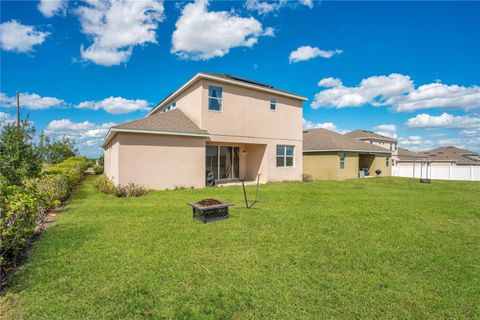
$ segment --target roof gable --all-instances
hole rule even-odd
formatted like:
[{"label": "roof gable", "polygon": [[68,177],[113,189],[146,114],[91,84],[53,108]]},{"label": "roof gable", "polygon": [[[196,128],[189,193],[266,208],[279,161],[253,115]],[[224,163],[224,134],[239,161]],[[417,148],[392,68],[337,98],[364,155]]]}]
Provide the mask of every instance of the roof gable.
[{"label": "roof gable", "polygon": [[362,130],[358,129],[360,130],[355,130],[345,134],[347,136],[358,139],[369,139],[367,138],[387,141],[396,142],[397,140],[393,138],[378,134],[374,132],[366,130]]}]

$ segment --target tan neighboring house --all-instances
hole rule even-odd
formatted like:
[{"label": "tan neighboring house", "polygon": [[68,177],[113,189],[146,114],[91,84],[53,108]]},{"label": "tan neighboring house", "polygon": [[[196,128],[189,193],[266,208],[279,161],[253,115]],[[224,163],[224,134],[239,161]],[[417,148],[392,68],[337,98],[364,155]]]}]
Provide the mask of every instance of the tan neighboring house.
[{"label": "tan neighboring house", "polygon": [[477,153],[452,146],[447,147],[442,147],[423,152],[414,152],[403,148],[399,148],[399,165],[412,165],[413,162],[428,162],[429,165],[436,166],[480,166],[480,155]]},{"label": "tan neighboring house", "polygon": [[363,142],[351,137],[327,130],[318,128],[304,131],[303,138],[303,165],[304,173],[310,175],[317,180],[342,180],[363,177],[367,172],[370,176],[374,176],[377,169],[381,170],[381,176],[391,176],[391,156],[392,152],[376,145]]},{"label": "tan neighboring house", "polygon": [[259,173],[261,182],[292,180],[302,180],[302,104],[307,98],[270,86],[234,76],[208,73],[198,73],[154,108],[144,118],[112,127],[103,141],[106,175],[116,184],[124,185],[131,182],[155,189],[162,189],[178,187],[193,187],[198,188],[206,186],[206,172],[212,173],[217,183],[235,181],[240,179],[255,180]]},{"label": "tan neighboring house", "polygon": [[355,130],[350,132],[345,134],[345,135],[370,144],[378,146],[391,151],[392,153],[392,165],[396,165],[398,158],[398,142],[396,139],[382,135],[376,133],[371,131],[365,130]]}]

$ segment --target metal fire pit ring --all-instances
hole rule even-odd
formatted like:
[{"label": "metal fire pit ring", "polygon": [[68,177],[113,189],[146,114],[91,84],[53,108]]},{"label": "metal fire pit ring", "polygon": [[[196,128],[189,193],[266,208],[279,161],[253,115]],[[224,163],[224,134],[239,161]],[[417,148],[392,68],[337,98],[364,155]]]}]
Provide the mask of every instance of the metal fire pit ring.
[{"label": "metal fire pit ring", "polygon": [[234,206],[234,204],[222,200],[214,199],[204,199],[200,201],[193,203],[191,202],[186,204],[192,207],[192,218],[200,221],[204,223],[228,219],[229,217],[228,209],[230,206]]}]

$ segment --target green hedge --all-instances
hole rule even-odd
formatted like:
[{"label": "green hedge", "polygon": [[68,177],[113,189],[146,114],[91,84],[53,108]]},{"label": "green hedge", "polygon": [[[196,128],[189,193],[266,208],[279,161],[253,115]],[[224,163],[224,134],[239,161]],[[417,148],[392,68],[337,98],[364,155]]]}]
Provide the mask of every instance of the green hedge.
[{"label": "green hedge", "polygon": [[34,178],[24,181],[23,186],[5,186],[0,189],[0,266],[14,257],[29,239],[35,231],[36,226],[42,222],[48,212],[58,205],[70,195],[74,187],[81,179],[88,165],[87,159],[83,157],[73,157],[50,167],[44,170],[39,178]]}]

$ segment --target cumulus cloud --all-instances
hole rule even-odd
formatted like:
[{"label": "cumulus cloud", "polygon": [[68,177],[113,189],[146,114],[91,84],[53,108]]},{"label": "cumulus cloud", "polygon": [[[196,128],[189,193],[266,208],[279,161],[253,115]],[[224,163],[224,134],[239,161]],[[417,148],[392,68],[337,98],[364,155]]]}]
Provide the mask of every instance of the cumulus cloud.
[{"label": "cumulus cloud", "polygon": [[82,102],[75,107],[80,108],[85,108],[89,109],[96,110],[102,109],[109,113],[114,114],[124,114],[137,111],[146,111],[151,109],[148,106],[148,101],[139,99],[135,100],[131,100],[120,97],[110,97],[99,101],[88,101]]},{"label": "cumulus cloud", "polygon": [[16,122],[15,117],[7,113],[3,112],[0,112],[0,128],[1,128],[7,124],[14,123]]},{"label": "cumulus cloud", "polygon": [[176,23],[176,29],[172,36],[172,45],[171,52],[184,59],[201,60],[205,60],[226,55],[232,48],[239,47],[251,47],[258,42],[258,38],[262,36],[273,36],[274,32],[273,28],[263,28],[261,23],[252,17],[244,18],[227,11],[207,11],[209,2],[206,0],[198,0],[184,6],[180,17]]},{"label": "cumulus cloud", "polygon": [[[20,93],[20,107],[35,110],[41,110],[50,108],[55,107],[59,107],[65,105],[66,103],[64,100],[53,97],[43,97],[35,93]],[[0,93],[0,102],[1,106],[6,107],[16,107],[16,98],[7,96],[5,93]]]},{"label": "cumulus cloud", "polygon": [[396,125],[392,124],[382,124],[380,125],[379,125],[374,128],[375,132],[381,135],[389,137],[396,139],[397,138],[397,134],[396,133],[397,129]]},{"label": "cumulus cloud", "polygon": [[398,139],[398,142],[399,146],[409,149],[417,151],[423,150],[427,150],[432,148],[436,145],[433,141],[426,139],[420,136],[415,135],[413,136],[403,137]]},{"label": "cumulus cloud", "polygon": [[337,132],[342,134],[348,132],[347,130],[342,130],[338,128],[337,128],[335,124],[331,122],[317,123],[311,121],[306,119],[302,119],[303,129],[307,130],[308,129],[321,128]]},{"label": "cumulus cloud", "polygon": [[387,76],[373,76],[362,80],[358,86],[354,87],[344,86],[341,80],[332,78],[326,78],[319,81],[318,85],[327,88],[317,93],[311,105],[313,108],[328,107],[340,108],[351,107],[359,107],[368,104],[376,106],[389,106],[394,110],[398,112],[407,112],[422,109],[434,108],[471,110],[480,108],[480,86],[475,86],[467,87],[455,85],[447,85],[440,83],[435,83],[423,85],[415,88],[414,84],[410,77],[402,74],[391,74]]},{"label": "cumulus cloud", "polygon": [[432,84],[421,85],[417,89],[409,91],[407,95],[391,97],[386,103],[393,106],[394,110],[401,112],[408,112],[423,109],[435,108],[450,109],[456,109],[471,110],[480,108],[480,86],[475,86],[467,87],[456,85],[448,85],[440,83],[430,83]]},{"label": "cumulus cloud", "polygon": [[289,60],[290,63],[295,63],[312,59],[318,57],[326,58],[327,59],[332,57],[335,55],[342,54],[344,50],[335,49],[337,50],[322,50],[316,47],[306,46],[301,46],[295,50],[290,53]]},{"label": "cumulus cloud", "polygon": [[82,155],[92,156],[96,156],[100,155],[102,151],[100,147],[101,144],[110,127],[114,126],[116,123],[112,122],[108,122],[100,124],[96,124],[89,121],[75,122],[69,119],[52,120],[43,131],[48,135],[54,138],[68,137],[74,140]]},{"label": "cumulus cloud", "polygon": [[127,0],[106,0],[102,1],[88,0],[85,5],[81,5],[75,10],[79,17],[83,33],[91,37],[93,43],[86,48],[82,44],[81,49],[81,55],[83,59],[88,60],[100,65],[107,66],[117,65],[128,61],[135,46],[144,45],[147,43],[157,43],[156,38],[156,31],[158,24],[164,20],[164,9],[163,2],[158,0],[129,1]]},{"label": "cumulus cloud", "polygon": [[250,11],[256,11],[257,13],[262,15],[277,11],[284,7],[294,7],[299,4],[305,6],[309,8],[313,8],[313,1],[311,0],[288,1],[289,0],[268,1],[254,0],[247,0],[245,3],[245,8]]},{"label": "cumulus cloud", "polygon": [[68,1],[66,0],[41,0],[38,5],[38,8],[41,13],[46,17],[52,17],[55,15],[65,15],[68,3]]},{"label": "cumulus cloud", "polygon": [[35,26],[24,25],[19,22],[15,20],[11,20],[0,24],[0,45],[3,50],[22,53],[26,53],[34,51],[34,47],[43,43],[50,34],[49,32],[43,32],[39,30]]},{"label": "cumulus cloud", "polygon": [[465,116],[456,116],[446,113],[444,113],[438,116],[434,116],[427,114],[423,113],[407,120],[405,124],[410,128],[419,128],[456,129],[476,128],[480,128],[480,117],[467,115]]}]

